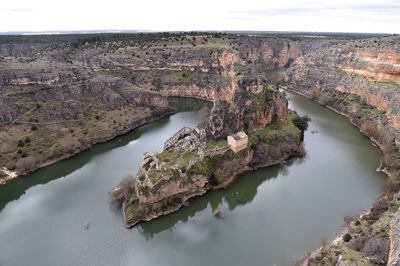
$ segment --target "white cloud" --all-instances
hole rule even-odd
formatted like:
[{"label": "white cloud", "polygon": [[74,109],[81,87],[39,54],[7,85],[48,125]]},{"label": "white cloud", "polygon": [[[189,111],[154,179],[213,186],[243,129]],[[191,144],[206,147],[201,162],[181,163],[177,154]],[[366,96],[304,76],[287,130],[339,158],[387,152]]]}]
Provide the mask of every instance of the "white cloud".
[{"label": "white cloud", "polygon": [[213,0],[193,1],[183,1],[179,0],[161,1],[150,0],[144,1],[128,1],[122,0],[106,1],[102,0],[92,1],[73,0],[67,1],[33,0],[3,0],[0,10],[0,32],[11,31],[109,30],[117,29],[126,30],[130,29],[167,31],[176,30],[217,30],[314,31],[365,32],[376,32],[399,33],[400,29],[400,5],[397,0],[389,0],[385,1],[373,0],[368,2],[356,0],[318,1],[301,0],[267,1],[246,0],[248,1],[228,0],[217,1]]}]

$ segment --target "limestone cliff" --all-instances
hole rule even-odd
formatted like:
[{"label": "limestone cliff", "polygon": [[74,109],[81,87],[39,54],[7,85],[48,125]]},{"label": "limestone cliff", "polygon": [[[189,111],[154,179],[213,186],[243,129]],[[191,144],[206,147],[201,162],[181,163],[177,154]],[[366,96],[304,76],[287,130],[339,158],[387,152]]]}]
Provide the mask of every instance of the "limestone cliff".
[{"label": "limestone cliff", "polygon": [[251,131],[262,128],[272,121],[280,121],[286,119],[288,105],[287,101],[282,94],[281,94],[270,85],[265,90],[258,80],[240,79],[233,94],[231,102],[216,101],[212,110],[210,118],[206,130],[208,134],[217,137],[224,137],[235,132],[245,129]]},{"label": "limestone cliff", "polygon": [[[390,125],[393,129],[392,134],[398,146],[400,143],[400,95],[398,91],[400,84],[400,38],[396,36],[372,39],[366,39],[348,42],[344,44],[340,44],[329,48],[321,49],[298,58],[286,73],[285,81],[287,82],[291,89],[298,91],[325,104],[330,105],[329,101],[334,93],[345,93],[359,96],[361,102],[373,106],[384,113]],[[385,121],[378,127],[385,127]]]}]

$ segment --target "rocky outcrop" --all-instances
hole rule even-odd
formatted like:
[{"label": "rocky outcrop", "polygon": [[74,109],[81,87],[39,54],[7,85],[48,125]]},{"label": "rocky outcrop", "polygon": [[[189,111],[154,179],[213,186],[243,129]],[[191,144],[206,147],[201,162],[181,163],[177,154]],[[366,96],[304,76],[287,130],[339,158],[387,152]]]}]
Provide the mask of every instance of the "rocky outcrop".
[{"label": "rocky outcrop", "polygon": [[266,40],[260,39],[254,38],[256,39],[249,39],[245,42],[240,45],[240,53],[241,57],[245,58],[251,61],[263,61],[263,63],[269,65],[269,68],[280,67],[285,66],[293,60],[302,55],[302,51],[298,48],[295,42],[291,41],[283,41],[279,39],[272,39]]},{"label": "rocky outcrop", "polygon": [[[264,114],[260,116],[263,122],[259,124],[261,128],[244,128],[244,124],[225,124],[224,128],[245,130],[250,134],[248,144],[244,149],[236,153],[232,152],[226,140],[215,140],[221,137],[218,133],[207,132],[206,128],[194,129],[184,127],[165,142],[163,152],[159,154],[145,154],[132,194],[123,204],[123,210],[126,226],[130,227],[141,221],[146,221],[172,212],[180,208],[186,201],[195,196],[202,195],[208,190],[226,187],[241,173],[270,165],[279,163],[283,160],[293,156],[303,156],[301,137],[301,131],[293,124],[292,119],[297,115],[288,112],[286,99],[282,103],[278,100],[275,104],[284,104],[279,109],[283,112],[278,115],[273,127],[268,126],[272,120],[266,122]],[[244,112],[238,108],[247,108],[246,103],[234,105],[240,113],[248,115],[252,112],[255,119],[258,114],[275,113],[276,106],[272,103],[276,99],[281,99],[282,95],[274,89],[263,89],[256,93],[256,97],[270,99],[255,102],[260,105],[258,110],[248,109]],[[239,104],[238,98],[243,97],[241,101],[251,100],[254,95],[250,92],[239,97],[235,93],[231,100]],[[227,108],[222,115],[230,116],[229,110]],[[209,123],[214,124],[212,115]],[[234,118],[238,120],[243,118]]]},{"label": "rocky outcrop", "polygon": [[242,79],[238,81],[237,87],[234,92],[230,103],[217,101],[212,110],[209,122],[206,128],[207,134],[217,137],[224,137],[235,132],[245,129],[251,131],[262,128],[272,121],[280,121],[286,118],[288,103],[282,94],[271,86],[266,88],[257,80]]},{"label": "rocky outcrop", "polygon": [[204,130],[196,128],[197,129],[193,129],[186,127],[184,127],[165,142],[164,146],[164,150],[171,152],[181,152],[186,151],[200,153],[200,151],[205,149],[205,143],[201,142],[200,139],[204,138],[205,134]]}]

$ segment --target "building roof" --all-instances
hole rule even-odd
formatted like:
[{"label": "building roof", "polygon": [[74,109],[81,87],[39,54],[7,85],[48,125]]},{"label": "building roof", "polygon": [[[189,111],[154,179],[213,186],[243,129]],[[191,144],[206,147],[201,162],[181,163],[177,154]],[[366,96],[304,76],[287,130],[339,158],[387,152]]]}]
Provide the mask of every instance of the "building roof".
[{"label": "building roof", "polygon": [[247,135],[242,131],[241,131],[231,136],[236,140],[240,140],[241,139],[247,138]]}]

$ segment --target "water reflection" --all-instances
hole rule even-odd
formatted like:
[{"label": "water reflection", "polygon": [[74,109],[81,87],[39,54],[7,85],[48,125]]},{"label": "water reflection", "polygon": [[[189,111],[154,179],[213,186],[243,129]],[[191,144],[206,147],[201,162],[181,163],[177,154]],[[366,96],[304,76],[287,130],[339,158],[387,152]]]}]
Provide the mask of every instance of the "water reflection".
[{"label": "water reflection", "polygon": [[222,189],[208,192],[203,196],[192,198],[189,206],[183,207],[178,211],[173,213],[148,222],[142,222],[138,225],[137,225],[139,232],[145,236],[147,240],[154,238],[157,234],[166,230],[173,231],[177,223],[180,222],[186,223],[187,222],[198,213],[202,212],[210,205],[212,211],[219,206],[227,205],[230,212],[233,211],[236,207],[246,205],[253,201],[257,193],[259,186],[265,181],[277,178],[279,175],[284,176],[288,174],[288,169],[294,164],[300,164],[305,158],[292,158],[278,165],[260,169],[255,172],[251,172],[240,175],[233,183],[225,189]]}]

